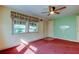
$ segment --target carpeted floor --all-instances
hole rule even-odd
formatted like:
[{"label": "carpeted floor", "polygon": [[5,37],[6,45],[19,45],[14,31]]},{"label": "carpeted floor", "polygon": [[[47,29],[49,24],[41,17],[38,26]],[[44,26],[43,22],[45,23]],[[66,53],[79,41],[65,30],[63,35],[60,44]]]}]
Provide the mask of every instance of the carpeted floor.
[{"label": "carpeted floor", "polygon": [[[26,42],[22,43],[18,46],[4,50],[0,51],[0,54],[79,54],[79,43],[75,42],[68,41],[56,38],[46,38],[42,39],[29,43]],[[48,39],[49,39],[49,40],[48,41]],[[26,43],[27,43],[27,44],[26,45]]]}]

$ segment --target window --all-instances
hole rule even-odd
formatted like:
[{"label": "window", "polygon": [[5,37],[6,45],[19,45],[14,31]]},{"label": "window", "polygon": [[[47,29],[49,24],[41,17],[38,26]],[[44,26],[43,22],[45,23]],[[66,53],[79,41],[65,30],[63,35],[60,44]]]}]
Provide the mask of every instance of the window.
[{"label": "window", "polygon": [[38,32],[38,22],[29,22],[29,32]]},{"label": "window", "polygon": [[15,34],[23,33],[28,32],[38,32],[38,27],[39,19],[34,17],[29,16],[22,14],[12,11],[11,10],[12,23],[13,23],[12,26],[12,33]]},{"label": "window", "polygon": [[25,25],[15,24],[14,25],[14,33],[24,33],[25,31]]},{"label": "window", "polygon": [[23,33],[27,32],[26,29],[26,25],[27,21],[26,20],[18,19],[20,18],[16,18],[14,19],[13,20],[13,33],[15,34],[19,33]]}]

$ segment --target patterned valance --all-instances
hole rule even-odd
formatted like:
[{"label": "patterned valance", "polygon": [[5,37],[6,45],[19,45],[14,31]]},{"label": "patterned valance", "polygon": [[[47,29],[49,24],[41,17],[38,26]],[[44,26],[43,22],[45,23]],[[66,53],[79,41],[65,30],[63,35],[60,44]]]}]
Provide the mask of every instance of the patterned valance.
[{"label": "patterned valance", "polygon": [[14,18],[26,19],[28,18],[28,16],[17,12],[11,11],[11,17]]},{"label": "patterned valance", "polygon": [[30,19],[28,20],[34,22],[32,21],[37,22],[41,19],[33,17],[30,16],[29,18]]},{"label": "patterned valance", "polygon": [[40,19],[39,18],[26,15],[22,14],[17,12],[11,11],[11,17],[14,18],[26,19],[28,19],[30,21],[38,22]]}]

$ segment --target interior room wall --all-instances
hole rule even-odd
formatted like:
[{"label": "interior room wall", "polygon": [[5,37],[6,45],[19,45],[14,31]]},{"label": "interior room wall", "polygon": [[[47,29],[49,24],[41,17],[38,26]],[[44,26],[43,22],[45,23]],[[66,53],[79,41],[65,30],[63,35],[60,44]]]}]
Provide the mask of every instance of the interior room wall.
[{"label": "interior room wall", "polygon": [[77,16],[77,41],[79,41],[79,16]]},{"label": "interior room wall", "polygon": [[77,28],[77,25],[76,27],[77,23],[77,20],[75,15],[73,16],[68,16],[59,18],[54,20],[54,37],[67,39],[70,40],[76,41],[77,39],[77,30],[76,32]]},{"label": "interior room wall", "polygon": [[[29,42],[43,38],[46,36],[44,32],[45,29],[44,29],[45,24],[44,23],[45,23],[45,21],[41,21],[39,22],[39,32],[36,33],[24,33],[24,34],[16,34],[16,35],[14,35],[12,34],[12,20],[10,16],[11,16],[10,11],[12,11],[12,10],[17,12],[18,11],[10,8],[6,8],[6,7],[0,6],[0,12],[1,14],[0,15],[1,18],[0,18],[0,41],[1,43],[0,43],[0,50],[12,47],[17,45],[20,44],[20,39],[22,39],[25,40],[26,42]],[[18,12],[23,13],[23,12],[19,11]],[[2,45],[4,45],[3,47]],[[1,46],[2,46],[2,47]]]},{"label": "interior room wall", "polygon": [[[3,29],[2,22],[3,24],[2,18],[3,12],[0,12],[0,49],[6,48],[5,47],[5,42],[3,34],[3,32],[1,31],[3,31],[2,27]],[[3,11],[3,8],[2,10],[0,6],[0,11]]]},{"label": "interior room wall", "polygon": [[[4,47],[1,47],[0,50],[11,47],[17,45],[18,45],[19,41],[20,40],[14,39],[13,39],[11,34],[12,22],[10,15],[10,10],[1,6],[0,7],[0,13],[1,13],[0,17],[1,15],[0,24],[1,30],[0,28],[1,31],[0,36],[3,38],[1,39],[2,41],[0,41],[1,43],[0,42],[0,46],[4,45]],[[5,43],[1,44],[3,41]]]},{"label": "interior room wall", "polygon": [[47,24],[48,24],[47,29],[47,36],[49,37],[53,37],[54,32],[53,31],[53,20],[49,20]]}]

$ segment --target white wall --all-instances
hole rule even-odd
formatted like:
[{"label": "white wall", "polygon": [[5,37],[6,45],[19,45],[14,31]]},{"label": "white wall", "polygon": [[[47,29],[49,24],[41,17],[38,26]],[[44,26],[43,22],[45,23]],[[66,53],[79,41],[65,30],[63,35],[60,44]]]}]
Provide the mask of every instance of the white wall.
[{"label": "white wall", "polygon": [[[2,18],[3,12],[0,12],[0,49],[6,48],[5,47],[5,42],[3,34],[3,29],[2,29],[3,27],[3,23]],[[0,11],[3,11],[3,8],[2,10],[0,6]]]},{"label": "white wall", "polygon": [[77,40],[79,43],[79,16],[77,16]]},{"label": "white wall", "polygon": [[54,32],[53,31],[53,20],[49,20],[48,23],[48,27],[47,25],[48,29],[47,27],[48,31],[47,30],[48,33],[48,37],[53,37]]},{"label": "white wall", "polygon": [[[12,35],[12,20],[10,16],[10,11],[14,9],[9,9],[9,8],[2,7],[0,6],[0,13],[2,13],[0,16],[1,18],[0,18],[0,42],[4,42],[4,43],[2,43],[2,45],[1,45],[1,43],[0,43],[0,46],[2,46],[2,47],[0,48],[1,51],[2,49],[9,48],[9,47],[12,47],[17,45],[20,44],[20,39],[24,39],[25,41],[27,41],[27,42],[31,42],[31,41],[38,40],[38,39],[44,38],[46,36],[44,32],[45,29],[44,29],[45,24],[44,23],[45,23],[45,21],[41,21],[39,22],[39,32],[38,33],[24,33],[24,34],[17,34],[17,35]],[[4,47],[2,45],[4,45]],[[15,10],[16,11],[16,10]],[[21,13],[21,12],[20,13]]]}]

